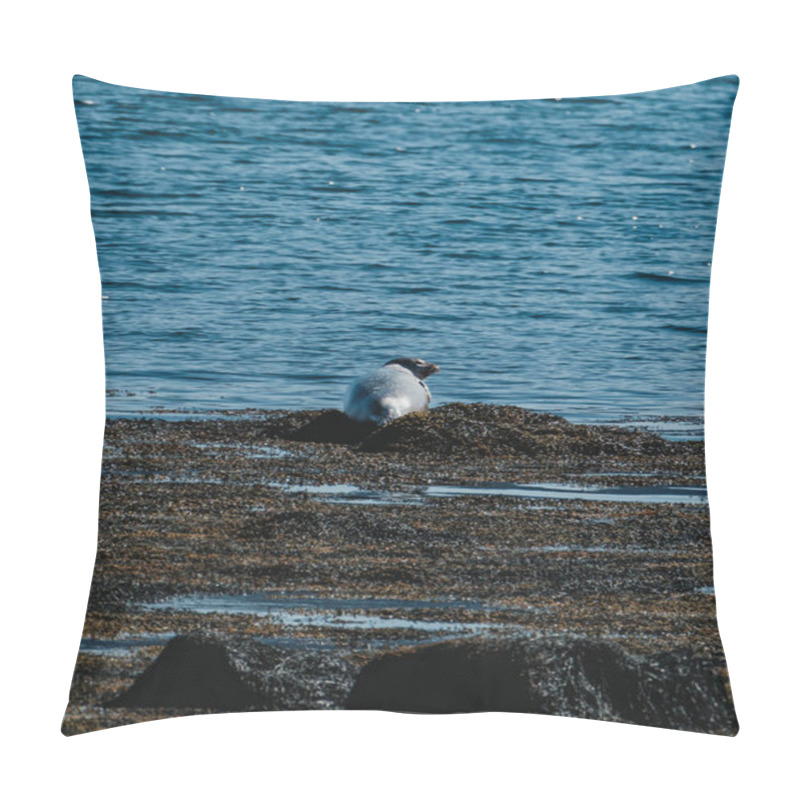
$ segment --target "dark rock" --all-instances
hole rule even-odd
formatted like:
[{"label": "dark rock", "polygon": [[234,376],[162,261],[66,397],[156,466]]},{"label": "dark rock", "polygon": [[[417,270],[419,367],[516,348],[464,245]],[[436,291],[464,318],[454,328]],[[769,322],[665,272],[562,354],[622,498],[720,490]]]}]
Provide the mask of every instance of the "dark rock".
[{"label": "dark rock", "polygon": [[216,711],[306,709],[341,707],[354,680],[355,668],[337,655],[315,651],[289,650],[260,643],[255,640],[223,637],[200,631],[173,638],[126,692],[108,705],[128,707],[159,707],[207,709]]},{"label": "dark rock", "polygon": [[544,638],[540,639],[514,639],[491,642],[471,640],[404,649],[378,657],[363,668],[347,700],[346,708],[438,713],[489,711],[513,711],[606,720],[734,736],[739,727],[724,681],[706,661],[685,650],[645,657],[631,654],[617,646],[585,638]]},{"label": "dark rock", "polygon": [[361,670],[345,706],[350,709],[374,709],[424,713],[460,713],[482,711],[530,711],[529,688],[523,654],[517,648],[491,645],[485,646],[469,642],[447,643],[403,649],[377,657]]}]

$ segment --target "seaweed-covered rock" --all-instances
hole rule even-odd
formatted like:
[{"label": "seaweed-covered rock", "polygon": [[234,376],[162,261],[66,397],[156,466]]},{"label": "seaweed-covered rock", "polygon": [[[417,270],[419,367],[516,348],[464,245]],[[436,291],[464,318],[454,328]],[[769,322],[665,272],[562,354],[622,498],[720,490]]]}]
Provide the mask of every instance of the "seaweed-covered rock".
[{"label": "seaweed-covered rock", "polygon": [[[537,413],[521,407],[478,403],[473,404],[451,403],[428,411],[408,414],[383,427],[371,423],[355,422],[337,409],[261,412],[258,418],[250,420],[225,420],[218,423],[218,428],[237,429],[242,440],[258,435],[294,441],[351,445],[362,452],[389,453],[400,456],[426,454],[439,457],[460,456],[536,455],[562,453],[585,456],[633,454],[659,454],[671,451],[672,443],[652,433],[610,426],[577,425],[555,414]],[[213,423],[203,423],[207,428]]]},{"label": "seaweed-covered rock", "polygon": [[[676,475],[697,477],[705,473],[703,441],[670,441],[650,432],[614,426],[573,424],[561,417],[513,406],[453,403],[402,417],[385,426],[355,422],[338,410],[256,411],[238,416],[219,415],[210,419],[167,422],[163,420],[108,420],[106,430],[107,457],[103,464],[108,496],[114,489],[114,480],[139,475],[166,477],[170,462],[182,468],[177,474],[192,479],[235,469],[246,477],[291,471],[313,481],[332,477],[332,471],[351,473],[348,482],[357,482],[359,469],[383,470],[382,478],[403,477],[413,483],[421,475],[412,475],[402,469],[442,471],[452,475],[454,467],[468,466],[470,474],[493,473],[494,480],[503,478],[497,472],[498,465],[521,467],[527,471],[526,479],[556,479],[561,476],[596,472],[658,474],[671,483]],[[266,445],[277,448],[269,464],[252,449]]]},{"label": "seaweed-covered rock", "polygon": [[210,709],[218,711],[312,709],[341,707],[354,680],[355,668],[337,655],[316,651],[289,650],[260,643],[256,640],[225,637],[203,632],[194,632],[173,638],[126,692],[111,702],[112,706]]},{"label": "seaweed-covered rock", "polygon": [[580,717],[735,736],[738,727],[733,706],[723,680],[706,661],[685,650],[646,657],[628,653],[616,645],[585,638],[511,639],[491,642],[468,640],[404,649],[379,656],[362,669],[346,702],[348,708],[437,713],[488,711],[510,711]]},{"label": "seaweed-covered rock", "polygon": [[632,654],[617,645],[585,638],[543,639],[525,647],[533,713],[573,716],[724,735],[735,735],[738,729],[734,708],[724,680],[709,661],[687,648],[645,656]]},{"label": "seaweed-covered rock", "polygon": [[672,444],[654,434],[611,427],[576,425],[557,415],[536,413],[520,407],[498,405],[453,403],[436,408],[429,412],[409,414],[382,428],[377,429],[363,441],[360,449],[366,452],[389,452],[399,454],[425,453],[440,456],[467,455],[471,457],[519,454],[536,456],[551,453],[570,453],[583,456],[608,455],[631,452],[652,453],[666,452]]}]

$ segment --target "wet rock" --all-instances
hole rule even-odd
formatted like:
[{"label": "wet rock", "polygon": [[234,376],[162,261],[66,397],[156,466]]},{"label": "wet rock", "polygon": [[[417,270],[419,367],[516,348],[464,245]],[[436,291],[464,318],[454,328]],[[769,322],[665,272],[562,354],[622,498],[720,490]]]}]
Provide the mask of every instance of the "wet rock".
[{"label": "wet rock", "polygon": [[490,642],[471,640],[404,649],[378,657],[363,668],[345,705],[352,709],[378,709],[409,712],[448,713],[487,711],[511,711],[588,718],[735,736],[739,726],[723,678],[714,672],[708,663],[685,650],[650,656],[632,655],[618,646],[585,638],[558,638],[512,639]]},{"label": "wet rock", "polygon": [[337,655],[315,651],[300,651],[270,646],[251,639],[224,637],[203,632],[195,632],[172,639],[125,693],[108,704],[113,707],[150,707],[207,709],[216,711],[310,709],[341,707],[354,680],[355,668]]}]

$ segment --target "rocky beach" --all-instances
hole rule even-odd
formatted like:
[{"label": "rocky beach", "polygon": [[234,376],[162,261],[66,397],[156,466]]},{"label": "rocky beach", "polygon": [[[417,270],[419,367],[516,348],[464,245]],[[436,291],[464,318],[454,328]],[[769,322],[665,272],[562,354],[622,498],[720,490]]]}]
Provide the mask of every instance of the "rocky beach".
[{"label": "rocky beach", "polygon": [[308,708],[382,708],[401,711],[508,710],[595,718],[732,735],[738,730],[716,622],[703,441],[670,441],[652,432],[624,427],[572,424],[563,418],[511,406],[448,404],[378,429],[353,423],[337,411],[258,411],[154,415],[106,420],[97,558],[82,641],[63,730],[68,735],[151,719],[213,711]]}]

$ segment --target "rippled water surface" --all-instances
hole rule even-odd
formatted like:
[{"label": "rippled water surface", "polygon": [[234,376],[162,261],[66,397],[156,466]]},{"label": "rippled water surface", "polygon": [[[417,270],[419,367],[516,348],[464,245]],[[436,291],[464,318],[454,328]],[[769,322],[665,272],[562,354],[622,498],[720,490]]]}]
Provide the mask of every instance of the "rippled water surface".
[{"label": "rippled water surface", "polygon": [[443,367],[430,383],[436,404],[455,401],[515,404],[564,415],[575,421],[606,420],[627,415],[698,416],[702,413],[707,304],[717,201],[735,79],[731,77],[658,92],[605,98],[434,104],[296,103],[144,92],[76,78],[76,106],[92,193],[92,211],[101,265],[109,414],[168,408],[312,408],[338,406],[353,376],[398,355],[421,356]]}]

